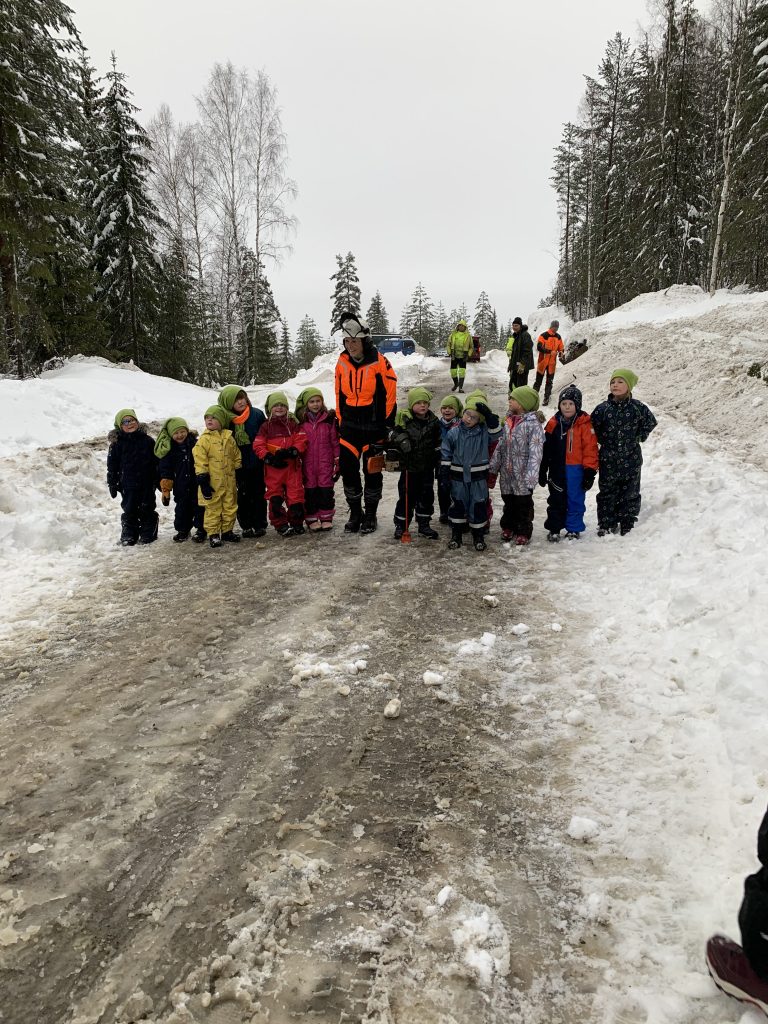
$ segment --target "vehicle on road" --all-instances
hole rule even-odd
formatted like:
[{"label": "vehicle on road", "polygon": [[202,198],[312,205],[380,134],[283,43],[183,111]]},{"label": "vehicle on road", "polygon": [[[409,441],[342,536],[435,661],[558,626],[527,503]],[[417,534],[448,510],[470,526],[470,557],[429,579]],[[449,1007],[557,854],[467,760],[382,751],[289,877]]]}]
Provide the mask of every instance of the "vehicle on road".
[{"label": "vehicle on road", "polygon": [[416,344],[414,339],[410,336],[398,334],[375,334],[371,336],[372,343],[381,354],[388,354],[401,353],[405,355],[413,354],[416,350]]}]

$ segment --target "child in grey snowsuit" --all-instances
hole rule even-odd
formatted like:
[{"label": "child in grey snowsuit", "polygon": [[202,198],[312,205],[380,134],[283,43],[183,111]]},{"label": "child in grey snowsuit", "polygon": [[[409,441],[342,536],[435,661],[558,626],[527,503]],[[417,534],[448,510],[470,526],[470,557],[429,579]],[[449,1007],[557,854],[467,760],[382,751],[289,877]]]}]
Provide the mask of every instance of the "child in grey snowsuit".
[{"label": "child in grey snowsuit", "polygon": [[[438,420],[441,432],[441,445],[448,431],[458,428],[461,421],[460,417],[463,412],[463,406],[460,399],[456,396],[451,394],[444,397],[440,405],[440,416]],[[450,482],[444,480],[438,469],[438,480],[437,491],[440,514],[439,519],[440,523],[448,523],[448,511],[451,503],[450,492]]]},{"label": "child in grey snowsuit", "polygon": [[631,531],[638,517],[641,505],[640,483],[643,460],[641,445],[657,425],[657,421],[648,407],[631,395],[638,381],[637,375],[629,369],[619,369],[612,372],[608,399],[596,407],[591,416],[592,424],[599,446],[599,490],[597,496],[598,536],[619,532],[624,535]]},{"label": "child in grey snowsuit", "polygon": [[449,546],[453,550],[461,547],[464,529],[470,528],[475,549],[479,551],[485,550],[484,530],[488,522],[489,429],[494,430],[498,429],[499,419],[484,402],[471,395],[467,400],[459,427],[448,432],[443,439],[441,451],[442,460],[440,472],[444,481],[449,481],[452,501],[448,514],[453,534]]},{"label": "child in grey snowsuit", "polygon": [[133,408],[118,411],[114,421],[115,429],[108,434],[109,447],[107,458],[107,482],[110,494],[113,499],[120,493],[123,512],[121,518],[122,528],[120,542],[123,546],[152,543],[157,538],[158,518],[156,510],[157,460],[154,454],[154,439],[148,435],[146,426],[140,423]]},{"label": "child in grey snowsuit", "polygon": [[539,406],[539,395],[533,388],[523,385],[511,391],[509,397],[509,412],[504,422],[503,434],[490,460],[490,471],[492,475],[498,474],[504,509],[501,519],[502,538],[506,541],[514,539],[519,546],[528,545],[532,534],[534,514],[533,491],[538,481],[544,443],[544,433],[536,412]]}]

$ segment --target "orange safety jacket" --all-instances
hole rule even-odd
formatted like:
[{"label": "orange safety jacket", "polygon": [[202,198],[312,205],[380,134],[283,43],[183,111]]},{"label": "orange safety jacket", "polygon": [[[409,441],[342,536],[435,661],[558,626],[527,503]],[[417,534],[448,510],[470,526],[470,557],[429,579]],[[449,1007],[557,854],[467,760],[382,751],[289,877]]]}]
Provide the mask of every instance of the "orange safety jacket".
[{"label": "orange safety jacket", "polygon": [[540,335],[537,341],[538,358],[537,363],[537,373],[546,373],[553,375],[555,371],[558,353],[562,353],[564,349],[563,341],[560,335],[547,330]]},{"label": "orange safety jacket", "polygon": [[359,454],[358,448],[349,443],[350,436],[357,442],[362,434],[367,435],[372,443],[385,440],[388,428],[394,426],[394,419],[397,408],[396,399],[397,376],[388,359],[369,343],[365,347],[362,361],[358,363],[353,361],[346,350],[339,355],[335,375],[336,413],[339,423],[341,443]]}]

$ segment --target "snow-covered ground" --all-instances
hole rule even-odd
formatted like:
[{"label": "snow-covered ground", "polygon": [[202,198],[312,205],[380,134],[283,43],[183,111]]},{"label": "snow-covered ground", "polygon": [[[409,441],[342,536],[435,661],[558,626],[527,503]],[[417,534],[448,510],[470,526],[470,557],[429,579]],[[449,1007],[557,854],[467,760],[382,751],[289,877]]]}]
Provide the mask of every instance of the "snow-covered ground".
[{"label": "snow-covered ground", "polygon": [[[768,645],[768,549],[765,526],[768,479],[768,389],[746,371],[754,362],[768,363],[768,295],[720,293],[711,298],[696,288],[674,288],[663,294],[642,296],[602,318],[563,327],[566,339],[587,337],[591,350],[556,373],[556,389],[575,380],[588,410],[605,397],[611,369],[628,365],[640,375],[636,396],[653,407],[660,425],[644,448],[643,507],[638,528],[627,537],[595,537],[594,492],[588,497],[588,533],[575,544],[546,545],[542,528],[545,493],[538,491],[534,543],[525,551],[502,548],[494,522],[491,549],[482,557],[466,551],[426,562],[426,549],[414,543],[407,570],[386,526],[368,542],[366,595],[352,615],[376,601],[380,578],[395,596],[399,577],[422,580],[425,636],[445,647],[444,661],[417,664],[418,684],[449,708],[472,702],[492,715],[512,714],[531,758],[538,756],[553,773],[539,785],[542,819],[526,821],[545,860],[561,861],[576,894],[563,897],[562,948],[552,955],[589,964],[591,979],[579,989],[579,1015],[555,1018],[616,1024],[716,1024],[763,1019],[716,992],[703,967],[703,942],[716,929],[738,937],[736,918],[743,876],[754,869],[755,832],[768,801],[768,773],[763,726]],[[79,614],[82,581],[150,559],[166,572],[170,514],[162,513],[161,543],[149,549],[115,549],[119,509],[104,492],[105,437],[117,408],[131,405],[149,423],[180,413],[197,427],[213,393],[94,360],[75,360],[33,382],[0,381],[0,579],[4,601],[2,634],[7,652],[54,631],[57,616]],[[421,934],[427,951],[445,941],[486,994],[507,983],[510,949],[500,902],[478,903],[444,857],[433,889],[415,890],[399,907],[424,919],[403,923],[399,936]],[[372,655],[340,646],[322,606],[309,626],[327,637],[322,661],[286,655],[306,703],[311,686],[350,687],[334,674]],[[485,593],[499,601],[495,633],[472,627],[473,605],[466,623],[429,615],[431,585],[443,600],[455,586],[479,604]],[[447,375],[445,362],[416,356],[395,359],[402,386]],[[292,398],[310,382],[331,392],[334,357],[326,357],[283,386]],[[490,381],[499,408],[507,369],[504,354],[491,352],[478,372]],[[373,949],[384,964],[397,938],[360,931],[349,956]],[[340,851],[328,848],[301,869],[307,894]],[[448,1020],[423,1009],[415,1016],[371,1012],[366,1020],[407,1024]],[[503,775],[481,794],[500,810],[516,796]],[[280,567],[294,577],[302,559],[322,573],[322,552],[313,551]],[[468,675],[462,692],[451,673],[475,665],[478,690],[473,699]],[[544,329],[557,310],[542,310],[528,317],[532,331]],[[519,737],[497,734],[489,717],[482,735],[508,747]],[[443,775],[440,814],[451,808],[451,774]],[[236,961],[248,937],[229,921]],[[420,712],[403,690],[403,717]],[[343,560],[346,540],[334,534],[334,556]],[[481,1019],[453,1006],[457,1024]],[[520,915],[537,935],[533,904]],[[286,859],[284,886],[299,884]],[[404,625],[418,641],[419,620]],[[19,934],[26,923],[20,911],[14,918]],[[512,972],[519,978],[520,939]],[[254,871],[255,891],[266,882]],[[251,392],[259,402],[269,387]],[[266,555],[277,538],[265,538]]]}]

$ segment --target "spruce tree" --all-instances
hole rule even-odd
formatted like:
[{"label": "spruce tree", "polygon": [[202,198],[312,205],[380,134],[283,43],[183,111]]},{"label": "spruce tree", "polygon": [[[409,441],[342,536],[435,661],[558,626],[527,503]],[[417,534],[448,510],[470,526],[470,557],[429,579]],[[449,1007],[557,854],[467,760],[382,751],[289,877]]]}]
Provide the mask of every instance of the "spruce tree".
[{"label": "spruce tree", "polygon": [[295,363],[289,329],[286,319],[282,319],[278,352],[278,380],[284,381],[291,377],[295,368]]},{"label": "spruce tree", "polygon": [[116,355],[130,354],[136,365],[144,365],[150,358],[154,339],[150,334],[157,307],[158,262],[154,250],[154,232],[160,220],[147,186],[150,144],[148,137],[133,115],[137,109],[131,102],[123,73],[117,71],[114,53],[111,70],[107,74],[108,88],[101,107],[101,143],[97,156],[99,169],[93,206],[95,214],[95,234],[92,247],[92,260],[99,279],[95,296],[103,303],[110,330],[110,346]]},{"label": "spruce tree", "polygon": [[366,319],[372,334],[385,334],[389,333],[388,317],[379,291],[377,291],[370,304],[366,315]]},{"label": "spruce tree", "polygon": [[354,254],[350,251],[346,257],[336,256],[337,270],[329,279],[335,281],[334,292],[331,297],[333,304],[331,318],[331,330],[338,329],[341,315],[349,311],[359,315],[361,311],[361,295]]},{"label": "spruce tree", "polygon": [[483,349],[495,346],[498,329],[495,315],[486,292],[482,291],[477,299],[475,313],[473,319],[473,334],[479,336]]},{"label": "spruce tree", "polygon": [[316,357],[321,353],[322,345],[320,334],[316,324],[313,319],[306,314],[301,322],[297,333],[296,362],[298,367],[309,368]]},{"label": "spruce tree", "polygon": [[[249,373],[247,383],[252,384],[277,382],[280,378],[280,357],[277,330],[281,317],[269,282],[260,263],[251,249],[244,249],[241,254],[241,291],[240,300],[244,317],[244,338],[247,351],[240,352],[237,368],[238,377]],[[249,352],[252,358],[246,361]]]},{"label": "spruce tree", "polygon": [[434,346],[436,336],[434,316],[432,302],[420,281],[413,292],[408,306],[404,309],[401,319],[400,329],[402,334],[410,334],[417,344],[430,351]]}]

